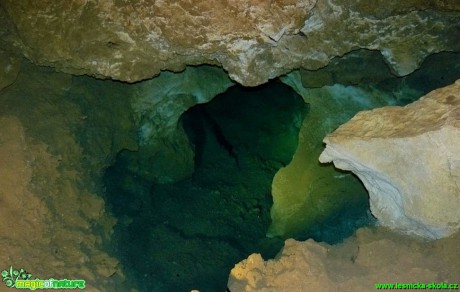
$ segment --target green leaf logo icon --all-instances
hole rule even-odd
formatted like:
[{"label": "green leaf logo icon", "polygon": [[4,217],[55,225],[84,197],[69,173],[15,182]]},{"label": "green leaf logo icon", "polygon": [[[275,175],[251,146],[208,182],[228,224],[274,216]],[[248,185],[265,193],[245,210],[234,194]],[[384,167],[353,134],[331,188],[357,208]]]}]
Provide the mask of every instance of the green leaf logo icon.
[{"label": "green leaf logo icon", "polygon": [[4,269],[1,273],[2,278],[2,282],[5,282],[6,287],[14,288],[16,285],[17,280],[28,280],[33,275],[29,273],[28,273],[23,269],[18,270],[14,270],[11,265],[9,271]]}]

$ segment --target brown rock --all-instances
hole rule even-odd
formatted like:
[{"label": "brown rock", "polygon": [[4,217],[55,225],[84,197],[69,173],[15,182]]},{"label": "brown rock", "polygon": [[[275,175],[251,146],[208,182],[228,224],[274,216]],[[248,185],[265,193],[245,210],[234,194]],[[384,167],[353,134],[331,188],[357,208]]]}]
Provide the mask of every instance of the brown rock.
[{"label": "brown rock", "polygon": [[89,291],[100,291],[92,286],[96,285],[103,291],[108,291],[105,286],[107,278],[115,273],[119,274],[118,260],[108,255],[101,247],[102,242],[108,240],[116,220],[106,212],[101,187],[97,182],[101,180],[102,170],[110,164],[116,153],[122,149],[132,149],[136,147],[134,123],[130,120],[129,102],[119,84],[112,82],[107,86],[105,81],[82,77],[77,78],[23,62],[16,81],[0,91],[0,228],[1,270],[12,266],[16,269],[23,268],[37,278],[85,279]]},{"label": "brown rock", "polygon": [[402,75],[412,72],[426,56],[434,52],[459,50],[458,33],[460,24],[458,14],[460,5],[456,2],[414,0],[405,2],[380,3],[350,0],[283,0],[271,1],[241,0],[228,2],[195,0],[163,1],[139,1],[135,3],[120,0],[98,1],[76,0],[60,2],[48,0],[37,1],[29,0],[22,1],[2,0],[1,5],[6,11],[14,28],[9,31],[7,44],[20,50],[22,54],[37,64],[54,66],[62,71],[133,82],[153,77],[163,70],[181,71],[187,64],[193,65],[206,63],[220,65],[228,72],[231,78],[245,85],[256,85],[290,71],[294,68],[316,69],[326,65],[330,59],[358,48],[379,50],[395,73]]},{"label": "brown rock", "polygon": [[449,259],[453,257],[457,258],[460,253],[458,244],[459,234],[436,242],[432,244],[413,238],[398,235],[383,229],[359,229],[355,236],[338,245],[330,245],[309,240],[301,242],[290,239],[286,241],[283,249],[275,259],[264,261],[259,254],[253,254],[238,264],[232,269],[227,286],[232,292],[267,291],[370,291],[376,288],[375,284],[382,283],[423,283],[427,284],[438,283],[456,284],[458,280],[459,264]]}]

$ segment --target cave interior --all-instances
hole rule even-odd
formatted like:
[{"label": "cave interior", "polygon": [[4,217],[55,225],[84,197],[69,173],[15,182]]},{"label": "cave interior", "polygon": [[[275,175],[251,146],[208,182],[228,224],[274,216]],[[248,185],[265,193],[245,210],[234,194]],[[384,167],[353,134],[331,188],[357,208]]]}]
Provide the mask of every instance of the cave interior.
[{"label": "cave interior", "polygon": [[[196,286],[201,291],[219,291],[225,287],[228,271],[234,263],[253,253],[261,253],[264,258],[274,258],[283,245],[283,240],[291,236],[300,240],[310,239],[337,245],[359,228],[376,224],[375,219],[370,212],[366,190],[354,176],[347,183],[355,193],[321,194],[322,198],[312,196],[312,200],[331,200],[336,206],[308,223],[285,235],[266,237],[271,222],[270,211],[272,205],[271,184],[277,171],[289,164],[297,148],[299,131],[303,120],[309,115],[310,105],[290,87],[277,78],[257,87],[246,87],[236,84],[206,103],[194,105],[182,114],[177,126],[183,128],[194,153],[194,171],[189,177],[170,183],[154,183],[130,170],[130,160],[139,161],[140,152],[127,150],[120,151],[113,165],[107,168],[104,178],[105,198],[111,211],[119,221],[115,228],[115,243],[111,248],[124,265],[127,275],[145,286],[139,288],[146,291],[186,290]],[[307,87],[310,77],[313,91],[325,86],[343,86],[344,90],[359,88],[365,92],[378,90],[379,94],[387,96],[385,103],[389,105],[407,105],[433,89],[453,82],[460,73],[460,67],[451,58],[459,59],[458,54],[447,53],[435,55],[427,59],[418,71],[404,77],[393,76],[377,52],[363,50],[334,60],[331,65],[318,71],[304,72]],[[334,185],[334,178],[347,175],[331,166],[313,162],[315,168],[329,168],[335,175],[327,182]],[[376,61],[358,73],[352,72],[351,68],[361,65],[363,59]],[[325,83],[313,84],[326,72],[333,77]],[[341,120],[337,119],[333,126],[338,127]],[[142,277],[148,277],[152,281],[142,281]],[[340,98],[341,91],[337,91],[336,98]]]},{"label": "cave interior", "polygon": [[[366,190],[354,176],[335,169],[332,165],[321,165],[313,154],[323,147],[321,139],[360,110],[386,105],[407,105],[433,89],[450,84],[460,77],[460,55],[455,53],[439,53],[428,57],[418,70],[402,78],[392,74],[378,51],[358,50],[332,60],[328,66],[318,70],[300,70],[302,84],[311,96],[316,96],[320,101],[312,104],[297,92],[284,76],[255,87],[247,87],[233,83],[206,102],[199,102],[183,109],[177,122],[172,127],[186,136],[176,144],[165,144],[173,154],[185,148],[193,150],[192,171],[175,180],[163,181],[151,177],[150,168],[161,173],[163,164],[155,165],[155,156],[139,142],[141,118],[135,119],[131,106],[118,101],[116,106],[124,109],[123,114],[105,113],[103,109],[115,98],[133,100],[133,93],[149,86],[148,80],[132,84],[81,76],[63,77],[49,68],[36,66],[24,61],[17,81],[2,91],[3,113],[9,113],[16,102],[23,102],[25,107],[15,107],[17,112],[31,119],[26,124],[33,125],[33,114],[19,87],[27,87],[29,82],[53,95],[54,91],[48,87],[59,83],[66,94],[56,97],[76,106],[85,115],[81,118],[89,123],[75,123],[81,135],[77,138],[89,156],[94,146],[93,137],[98,135],[98,127],[111,127],[110,134],[98,138],[98,145],[103,148],[108,139],[113,146],[123,125],[118,122],[99,124],[91,122],[92,117],[102,114],[112,116],[112,120],[122,116],[127,124],[134,124],[137,130],[131,133],[132,147],[110,147],[117,149],[114,158],[100,169],[102,174],[94,178],[92,187],[105,202],[108,213],[116,219],[111,239],[104,242],[104,248],[119,261],[129,284],[122,284],[140,291],[184,291],[192,289],[203,291],[225,291],[228,273],[235,263],[254,253],[261,253],[265,259],[274,258],[282,247],[286,238],[307,239],[334,244],[340,243],[360,227],[373,226],[376,222],[370,212]],[[306,208],[314,215],[290,219],[284,229],[272,227],[272,183],[277,172],[289,165],[299,147],[311,147],[311,173],[321,173],[317,188],[312,187]],[[327,97],[341,101],[332,107],[322,108],[314,107]],[[305,126],[307,135],[303,138],[312,142],[299,145],[299,133]],[[47,129],[29,130],[42,137],[50,134]],[[186,69],[196,72],[211,66],[197,66]],[[193,90],[185,88],[179,97],[191,95]],[[166,74],[181,76],[184,72],[162,72]],[[46,84],[52,74],[57,81]],[[331,187],[321,191],[317,190],[324,185]],[[180,82],[175,81],[174,87],[181,87]],[[87,97],[90,91],[96,98]]]}]

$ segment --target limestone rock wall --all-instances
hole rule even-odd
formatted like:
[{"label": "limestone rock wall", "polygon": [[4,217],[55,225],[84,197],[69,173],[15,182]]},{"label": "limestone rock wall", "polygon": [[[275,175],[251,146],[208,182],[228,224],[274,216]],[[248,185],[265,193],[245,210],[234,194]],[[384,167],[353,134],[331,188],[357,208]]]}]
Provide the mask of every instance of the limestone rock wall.
[{"label": "limestone rock wall", "polygon": [[118,260],[108,255],[101,246],[110,238],[115,219],[107,214],[105,203],[101,196],[103,189],[99,183],[102,170],[110,164],[116,152],[122,149],[136,149],[137,144],[133,119],[129,115],[129,98],[120,86],[111,81],[99,81],[86,77],[74,77],[45,68],[39,68],[24,61],[15,82],[0,91],[0,246],[1,252],[0,269],[7,269],[11,266],[16,269],[23,268],[39,279],[61,278],[86,280],[86,288],[92,291],[110,291],[110,282],[122,275],[118,268]]},{"label": "limestone rock wall", "polygon": [[131,155],[130,169],[149,181],[160,183],[173,182],[184,178],[192,174],[194,170],[194,154],[190,144],[180,123],[180,117],[188,109],[198,104],[208,102],[217,95],[223,92],[233,84],[226,73],[220,68],[211,66],[198,66],[196,67],[187,67],[184,71],[177,73],[163,72],[156,78],[139,83],[133,86],[133,95],[131,107],[138,127],[139,152]]},{"label": "limestone rock wall", "polygon": [[222,66],[232,79],[245,85],[256,85],[300,67],[314,69],[324,66],[334,57],[359,48],[379,50],[395,73],[401,75],[411,73],[427,55],[435,52],[460,50],[458,39],[460,4],[456,1],[428,1],[424,0],[398,1],[375,1],[371,4],[363,0],[291,0],[261,1],[249,0],[227,1],[182,0],[178,1],[157,1],[149,0],[133,2],[119,0],[97,1],[83,0],[55,1],[49,0],[35,1],[0,0],[0,8],[7,13],[0,13],[0,17],[9,17],[7,35],[2,41],[5,47],[13,48],[37,64],[53,66],[63,71],[76,74],[85,74],[132,82],[150,78],[163,70],[182,70],[186,65],[211,64]]},{"label": "limestone rock wall", "polygon": [[13,24],[7,16],[4,11],[0,4],[0,90],[14,82],[17,77],[19,71],[21,58],[19,52],[13,52],[13,48],[11,44],[18,40],[13,38],[18,36],[15,33]]},{"label": "limestone rock wall", "polygon": [[396,229],[430,238],[438,238],[450,235],[460,228],[460,151],[460,79],[452,85],[433,91],[417,101],[404,107],[387,107],[361,112],[324,139],[326,147],[320,157],[320,162],[332,162],[338,168],[352,171],[360,178],[369,192],[371,211],[381,224]]},{"label": "limestone rock wall", "polygon": [[5,87],[6,87],[11,84],[16,80],[19,71],[20,65],[20,61],[16,58],[5,52],[1,50],[0,51],[0,90]]},{"label": "limestone rock wall", "polygon": [[285,242],[285,246],[275,259],[264,261],[260,254],[253,254],[235,266],[230,273],[228,284],[229,290],[233,292],[267,291],[371,291],[376,289],[375,283],[421,283],[426,285],[435,283],[440,285],[449,284],[458,284],[460,268],[456,259],[460,253],[458,242],[459,234],[433,243],[429,243],[405,236],[396,235],[383,229],[359,229],[355,235],[338,245],[329,245],[322,243],[317,243],[310,239],[304,242],[300,242],[290,239]]}]

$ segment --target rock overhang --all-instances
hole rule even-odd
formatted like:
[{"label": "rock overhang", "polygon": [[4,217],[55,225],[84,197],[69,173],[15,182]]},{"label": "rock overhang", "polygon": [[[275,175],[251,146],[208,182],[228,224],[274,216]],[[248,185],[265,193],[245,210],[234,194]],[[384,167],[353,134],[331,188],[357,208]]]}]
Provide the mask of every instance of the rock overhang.
[{"label": "rock overhang", "polygon": [[133,3],[126,1],[89,1],[77,0],[61,2],[46,0],[40,2],[3,0],[0,4],[13,26],[2,42],[7,46],[12,47],[37,64],[52,66],[64,72],[132,82],[152,78],[164,70],[177,71],[183,70],[186,65],[208,64],[222,66],[233,80],[248,86],[255,86],[297,68],[316,69],[327,65],[330,59],[359,48],[379,50],[394,73],[398,75],[405,75],[415,70],[428,54],[443,51],[460,51],[460,45],[457,40],[460,23],[459,19],[460,4],[417,0],[402,3],[398,2],[367,4],[362,1],[338,0],[304,0],[252,1],[242,0],[230,2],[210,1],[145,1]]},{"label": "rock overhang", "polygon": [[337,168],[352,171],[361,179],[369,193],[371,211],[382,225],[408,233],[434,239],[448,236],[458,231],[460,224],[458,213],[460,189],[458,182],[460,175],[458,145],[460,140],[459,121],[460,98],[459,94],[460,80],[457,80],[454,84],[431,92],[417,101],[404,107],[387,107],[361,112],[325,138],[326,148],[319,158],[321,162],[333,162]]}]

